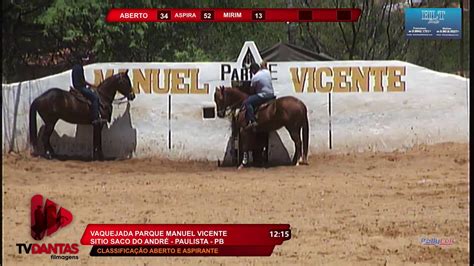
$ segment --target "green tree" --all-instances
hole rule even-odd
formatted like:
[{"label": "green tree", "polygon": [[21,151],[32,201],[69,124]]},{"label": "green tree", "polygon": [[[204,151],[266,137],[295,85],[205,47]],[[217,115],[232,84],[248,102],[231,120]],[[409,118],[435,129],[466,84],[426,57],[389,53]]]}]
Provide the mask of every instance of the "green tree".
[{"label": "green tree", "polygon": [[[165,0],[157,2],[149,0],[126,1],[76,0],[39,0],[35,1],[21,1],[20,5],[13,1],[3,1],[2,30],[3,36],[2,83],[31,79],[56,73],[69,69],[73,59],[86,50],[93,51],[95,62],[172,62],[195,61],[228,61],[236,58],[244,42],[250,40],[255,41],[259,49],[267,48],[280,41],[292,43],[317,52],[325,53],[338,60],[403,60],[441,71],[456,72],[460,67],[460,40],[408,40],[404,38],[404,19],[403,8],[397,0],[375,1],[334,0],[330,1],[290,0],[269,1],[257,0],[246,1],[196,0]],[[255,8],[259,7],[284,8],[289,6],[309,8],[359,7],[362,11],[360,19],[355,23],[258,23],[109,23],[105,21],[109,8],[183,8],[188,7],[205,8],[209,7],[232,8]],[[465,70],[469,68],[469,35],[466,29],[464,37]],[[452,5],[458,1],[433,0],[428,3],[422,2],[424,6],[441,6]],[[465,22],[465,29],[469,28],[469,21],[466,15]]]}]

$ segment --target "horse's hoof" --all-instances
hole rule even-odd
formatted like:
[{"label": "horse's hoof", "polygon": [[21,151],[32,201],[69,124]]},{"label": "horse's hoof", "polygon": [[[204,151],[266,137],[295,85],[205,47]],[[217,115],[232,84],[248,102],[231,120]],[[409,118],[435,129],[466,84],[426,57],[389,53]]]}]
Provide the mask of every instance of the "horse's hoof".
[{"label": "horse's hoof", "polygon": [[240,170],[244,168],[245,166],[246,165],[242,164],[238,167],[238,170]]},{"label": "horse's hoof", "polygon": [[50,153],[51,152],[46,152],[46,155],[45,153],[44,158],[48,160],[52,160],[54,158],[54,154]]},{"label": "horse's hoof", "polygon": [[306,161],[301,161],[300,160],[299,165],[308,165],[310,164]]}]

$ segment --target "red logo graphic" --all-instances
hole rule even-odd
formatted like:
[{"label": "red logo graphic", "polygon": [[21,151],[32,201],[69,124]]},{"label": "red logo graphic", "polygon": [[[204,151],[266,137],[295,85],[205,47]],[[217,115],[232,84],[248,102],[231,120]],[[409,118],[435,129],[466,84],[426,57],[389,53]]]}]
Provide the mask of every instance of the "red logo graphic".
[{"label": "red logo graphic", "polygon": [[[47,198],[44,207],[43,204],[43,196],[38,194],[32,197],[31,202],[31,235],[35,240],[39,240],[43,239],[45,235],[50,236],[60,228],[64,227],[71,223],[73,218],[71,212],[64,208],[60,207],[52,201]],[[57,209],[59,208],[59,212]]]}]

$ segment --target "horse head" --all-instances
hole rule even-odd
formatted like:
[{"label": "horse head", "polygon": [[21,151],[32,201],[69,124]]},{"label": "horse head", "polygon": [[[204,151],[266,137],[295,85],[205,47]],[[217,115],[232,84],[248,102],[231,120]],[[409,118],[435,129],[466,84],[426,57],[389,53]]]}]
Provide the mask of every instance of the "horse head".
[{"label": "horse head", "polygon": [[227,108],[229,104],[226,102],[227,98],[225,94],[225,87],[223,86],[218,86],[220,87],[216,87],[214,95],[214,100],[216,104],[217,108],[217,115],[220,119],[221,118],[225,117],[225,113]]},{"label": "horse head", "polygon": [[241,106],[243,101],[249,96],[237,88],[220,86],[216,88],[214,95],[214,100],[217,106],[217,117],[221,118],[225,117],[227,110],[237,108]]}]

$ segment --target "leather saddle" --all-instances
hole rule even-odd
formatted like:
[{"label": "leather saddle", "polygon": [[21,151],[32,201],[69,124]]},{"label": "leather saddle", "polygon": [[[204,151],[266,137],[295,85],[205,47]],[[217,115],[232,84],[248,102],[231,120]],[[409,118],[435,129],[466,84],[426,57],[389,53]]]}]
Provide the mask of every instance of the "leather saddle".
[{"label": "leather saddle", "polygon": [[276,96],[273,96],[273,97],[267,100],[267,101],[260,105],[255,109],[255,113],[258,114],[258,111],[261,110],[265,109],[266,108],[272,104],[272,103],[276,101]]},{"label": "leather saddle", "polygon": [[[276,101],[276,96],[273,96],[273,97],[257,107],[254,111],[256,119],[257,119],[258,122],[259,112],[260,111],[264,110],[272,105],[274,109],[277,106],[272,104]],[[235,115],[241,114],[244,115],[246,111],[246,108],[244,107],[240,108],[242,109],[237,109]],[[275,110],[272,111],[275,112]]]},{"label": "leather saddle", "polygon": [[[101,97],[95,92],[99,97],[99,111],[101,118],[106,119],[109,123],[111,120],[112,106],[109,104],[105,103]],[[87,98],[78,90],[72,86],[70,86],[70,88],[69,92],[79,101],[87,104],[90,109],[91,106],[91,101]]]}]

